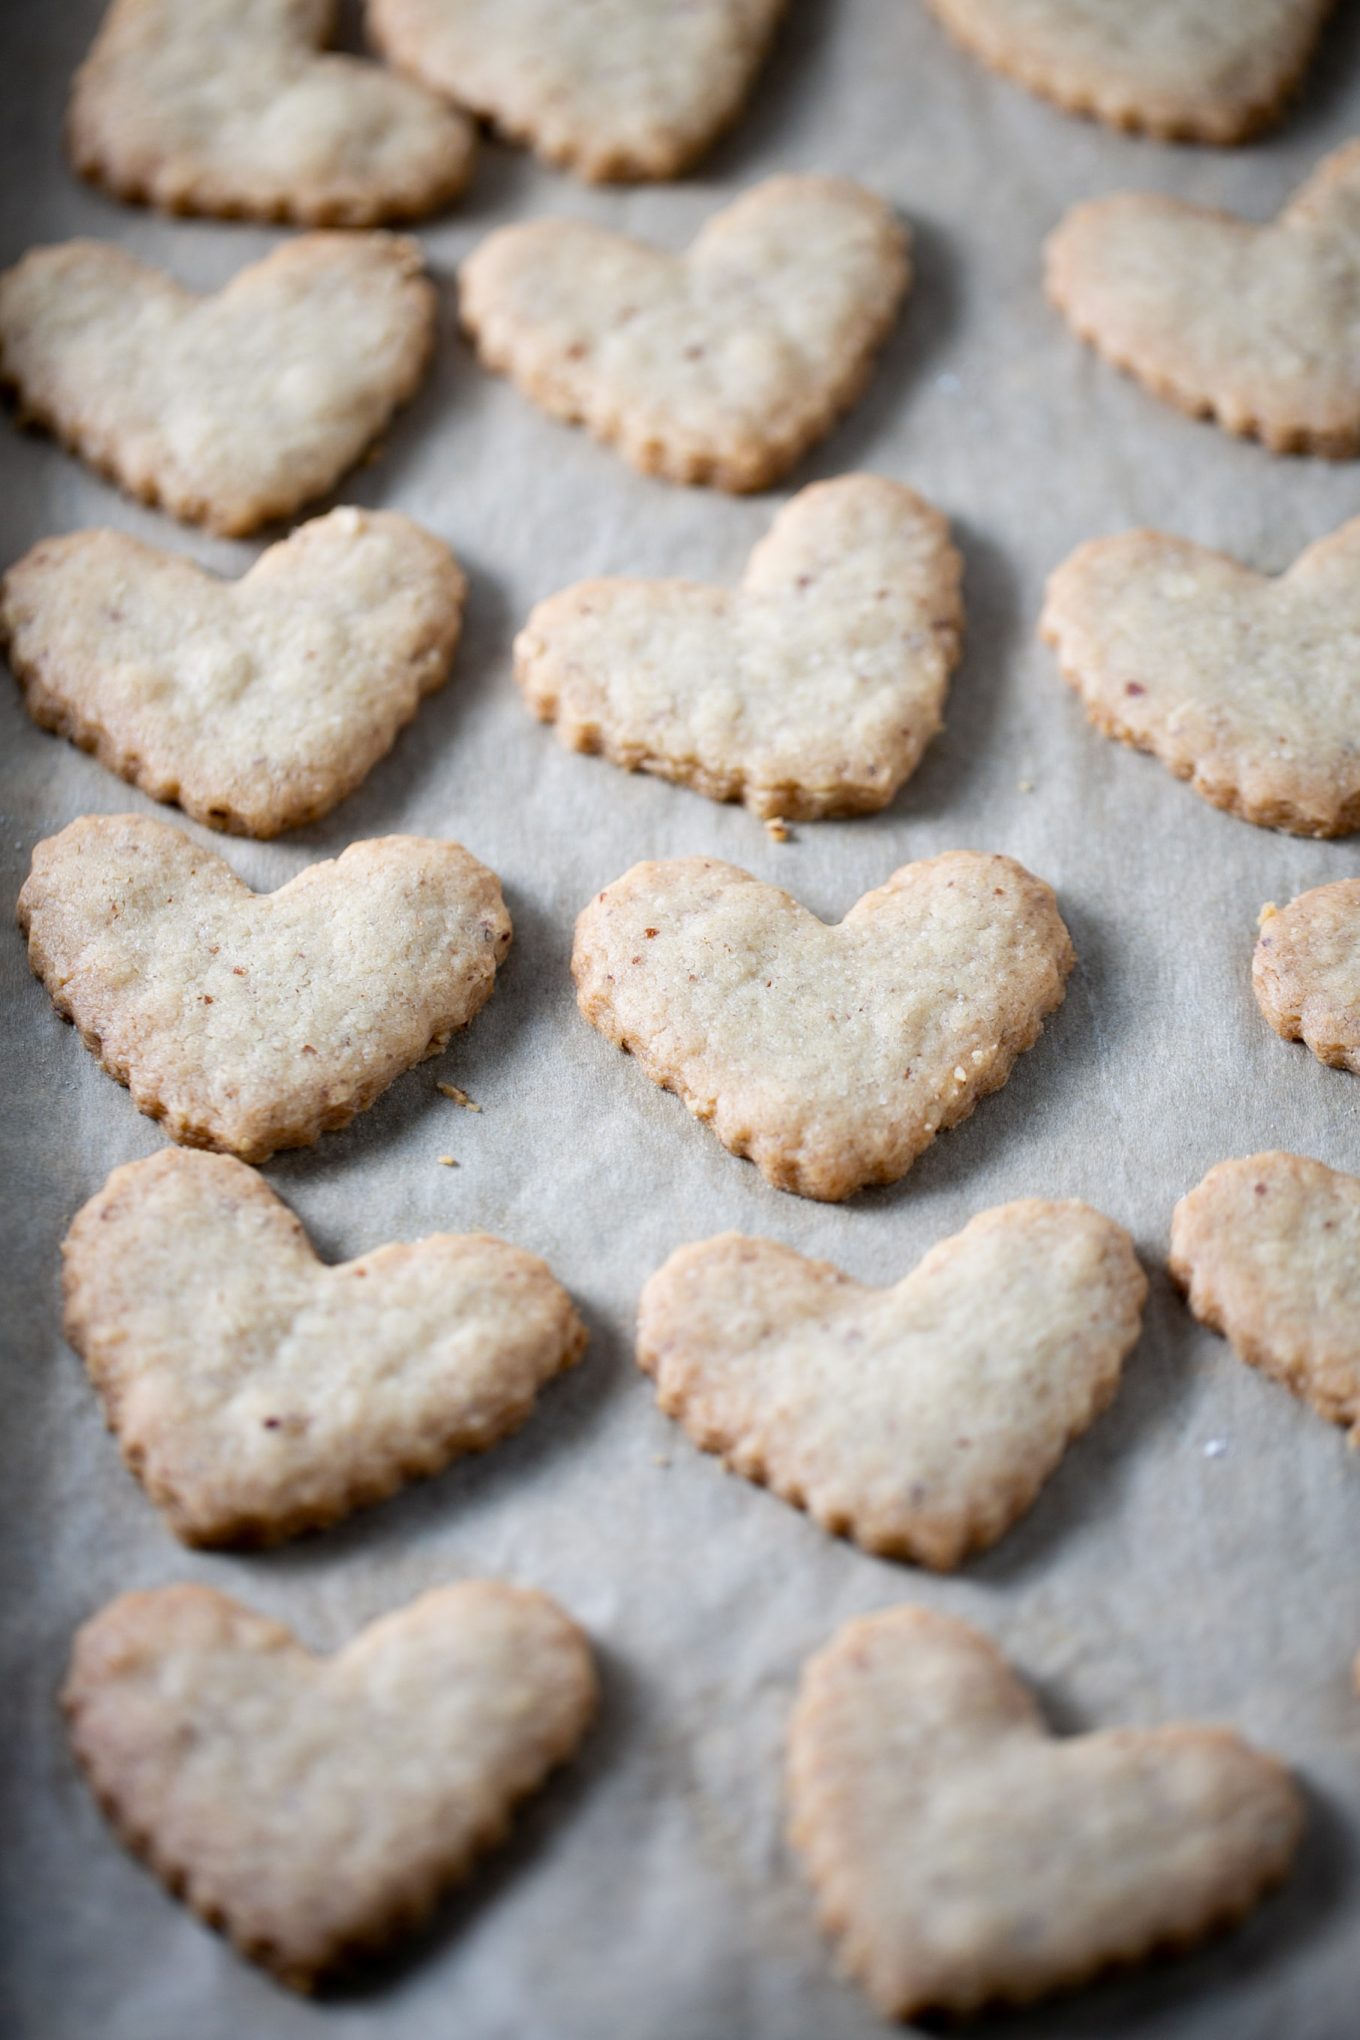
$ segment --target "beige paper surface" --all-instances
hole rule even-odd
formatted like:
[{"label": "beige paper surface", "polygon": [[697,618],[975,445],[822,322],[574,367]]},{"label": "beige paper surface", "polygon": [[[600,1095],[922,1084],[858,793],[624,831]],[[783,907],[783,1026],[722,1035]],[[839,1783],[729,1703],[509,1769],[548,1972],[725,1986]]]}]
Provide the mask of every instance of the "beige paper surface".
[{"label": "beige paper surface", "polygon": [[[402,508],[450,541],[471,576],[471,611],[453,679],[359,792],[323,823],[271,845],[212,839],[251,883],[268,888],[364,835],[452,834],[502,875],[517,937],[493,1003],[444,1058],[409,1075],[352,1128],[265,1171],[331,1258],[439,1229],[489,1228],[547,1256],[590,1320],[590,1353],[513,1442],[324,1536],[263,1557],[191,1555],[177,1547],[123,1466],[59,1326],[58,1245],[72,1214],[114,1165],[154,1151],[162,1138],[55,1018],[14,934],[3,936],[6,1169],[2,1761],[7,1776],[0,2029],[20,2040],[621,2040],[849,2040],[881,2030],[854,1990],[836,1980],[781,1824],[781,1738],[799,1663],[845,1617],[912,1597],[979,1622],[1002,1643],[1067,1728],[1200,1717],[1231,1721],[1299,1766],[1314,1812],[1294,1882],[1243,1931],[1198,1954],[975,2031],[1019,2039],[1344,2040],[1360,2026],[1360,1709],[1348,1672],[1360,1639],[1360,1472],[1339,1435],[1192,1325],[1163,1270],[1171,1205],[1218,1158],[1281,1145],[1360,1171],[1360,1084],[1278,1041],[1257,1015],[1247,974],[1258,906],[1358,869],[1358,843],[1314,844],[1249,829],[1089,729],[1033,633],[1046,572],[1084,537],[1148,523],[1277,568],[1360,507],[1360,465],[1278,460],[1166,410],[1080,348],[1041,299],[1039,240],[1070,202],[1118,188],[1162,189],[1262,216],[1360,122],[1360,29],[1351,12],[1331,33],[1301,109],[1259,146],[1219,153],[1136,142],[1062,116],[953,51],[915,0],[798,0],[745,120],[687,183],[592,192],[489,144],[467,200],[421,233],[444,294],[444,329],[430,382],[338,500]],[[215,1583],[327,1648],[435,1581],[499,1574],[548,1588],[588,1627],[602,1654],[607,1707],[590,1747],[412,1957],[364,1993],[318,2008],[277,1991],[186,1915],[112,1840],[72,1769],[53,1702],[74,1625],[114,1592],[186,1577]],[[1118,1400],[1005,1542],[950,1580],[866,1557],[700,1455],[659,1415],[630,1355],[637,1290],[674,1245],[733,1226],[889,1281],[980,1208],[1028,1194],[1084,1197],[1132,1228],[1153,1280],[1146,1329]],[[895,1187],[828,1209],[771,1191],[578,1018],[567,968],[574,913],[636,859],[709,852],[746,866],[832,919],[902,862],[956,846],[1010,852],[1056,885],[1081,960],[1065,1004],[1005,1088]],[[887,814],[801,828],[781,847],[744,813],[568,753],[528,717],[510,680],[510,639],[536,598],[600,572],[732,578],[792,487],[859,467],[907,480],[949,513],[965,556],[968,645],[943,736]],[[775,495],[739,502],[646,480],[482,373],[453,331],[455,265],[493,225],[560,211],[681,244],[724,199],[777,169],[848,173],[887,195],[916,229],[916,288],[865,400]],[[93,0],[7,0],[0,17],[0,258],[77,232],[106,236],[208,288],[277,242],[274,232],[157,219],[81,189],[60,155],[63,91],[99,13]],[[0,561],[49,533],[111,523],[234,574],[255,557],[130,504],[63,453],[0,422]],[[86,811],[150,810],[143,798],[29,722],[7,680],[0,691],[0,893],[12,903],[36,841]],[[463,1084],[484,1109],[473,1117],[437,1093],[437,1079]]]}]

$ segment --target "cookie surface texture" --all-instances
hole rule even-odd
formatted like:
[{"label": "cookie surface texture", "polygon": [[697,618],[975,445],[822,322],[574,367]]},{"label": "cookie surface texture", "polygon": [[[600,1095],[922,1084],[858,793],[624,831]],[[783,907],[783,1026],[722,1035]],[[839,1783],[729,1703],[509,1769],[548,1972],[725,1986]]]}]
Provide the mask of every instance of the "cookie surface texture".
[{"label": "cookie surface texture", "polygon": [[591,180],[665,178],[677,175],[737,116],[786,0],[652,0],[489,0],[368,0],[368,27],[377,45],[396,66],[491,122],[508,138],[529,144],[544,158]]},{"label": "cookie surface texture", "polygon": [[531,708],[574,750],[603,752],[615,765],[657,773],[719,800],[741,799],[756,815],[801,819],[879,809],[892,799],[941,725],[944,696],[962,643],[961,564],[940,514],[901,484],[857,474],[809,487],[787,504],[750,558],[742,584],[733,590],[683,581],[603,580],[583,582],[538,605],[515,643],[515,675]]},{"label": "cookie surface texture", "polygon": [[1051,576],[1041,629],[1090,719],[1104,733],[1151,753],[1210,802],[1256,824],[1326,838],[1360,829],[1360,525],[1358,518],[1307,549],[1284,574],[1271,578],[1184,540],[1145,530],[1087,542]]},{"label": "cookie surface texture", "polygon": [[1139,1330],[1146,1283],[1125,1231],[1082,1203],[1025,1200],[986,1212],[933,1250],[894,1288],[870,1289],[779,1244],[734,1233],[680,1249],[650,1278],[641,1294],[637,1361],[656,1381],[658,1402],[701,1447],[871,1551],[946,1569],[999,1538],[1032,1502],[1067,1447],[1109,1404]]},{"label": "cookie surface texture", "polygon": [[119,1835],[194,1912],[285,1983],[301,1990],[418,1926],[441,1897],[507,1829],[512,1809],[575,1749],[596,1708],[597,1685],[589,1646],[581,1632],[546,1595],[498,1582],[476,1581],[436,1589],[368,1627],[332,1657],[314,1657],[284,1628],[208,1587],[183,1585],[125,1594],[87,1621],[75,1638],[63,1699],[72,1745],[96,1798]]},{"label": "cookie surface texture", "polygon": [[999,1088],[1061,1000],[1075,954],[1051,889],[1009,858],[957,852],[902,867],[836,925],[823,924],[792,897],[731,865],[700,857],[639,864],[597,896],[578,917],[572,963],[581,1012],[608,1039],[633,1053],[651,1081],[677,1094],[732,1152],[750,1157],[773,1186],[822,1200],[841,1200],[866,1185],[896,1181],[939,1132],[967,1117],[980,1097]]},{"label": "cookie surface texture", "polygon": [[496,876],[454,842],[397,836],[352,844],[338,860],[313,865],[271,895],[252,893],[221,858],[163,821],[136,816],[85,817],[38,844],[17,907],[33,970],[103,1065],[174,1140],[261,1162],[278,1148],[309,1145],[323,1132],[344,1126],[412,1064],[442,1048],[488,999],[512,933]]},{"label": "cookie surface texture", "polygon": [[814,177],[776,177],[756,186],[710,220],[685,254],[677,255],[583,222],[546,219],[499,228],[464,262],[460,275],[460,315],[486,367],[506,374],[540,407],[614,444],[634,466],[674,481],[741,491],[765,487],[783,474],[859,394],[910,280],[906,234],[884,202],[852,182]]},{"label": "cookie surface texture", "polygon": [[1281,910],[1263,908],[1252,966],[1253,989],[1263,1016],[1284,1040],[1302,1040],[1322,1062],[1360,1075],[1360,880],[1346,879],[1306,891]]},{"label": "cookie surface texture", "polygon": [[1211,417],[1232,433],[1257,436],[1274,451],[1348,458],[1360,450],[1360,333],[1349,309],[1360,288],[1360,143],[1351,143],[1327,157],[1274,221],[1263,226],[1165,196],[1122,194],[1086,202],[1068,213],[1047,242],[1046,267],[1048,293],[1080,337],[1159,396],[1195,416]]},{"label": "cookie surface texture", "polygon": [[905,2017],[928,2011],[970,2012],[993,2000],[1025,2001],[1078,1984],[1104,1967],[1190,1944],[1246,1913],[1287,1870],[1303,1827],[1303,1804],[1286,1768],[1227,1729],[1187,1724],[1052,1738],[1029,1694],[995,1646],[969,1624],[906,1605],[850,1622],[804,1667],[789,1737],[790,1834],[811,1878],[825,1929],[839,1940],[842,1963],[886,2016]]},{"label": "cookie surface texture", "polygon": [[40,541],[0,582],[0,638],[35,721],[93,752],[109,770],[208,825],[264,838],[323,816],[359,784],[415,714],[421,700],[446,680],[462,620],[465,579],[446,546],[398,513],[340,508],[270,549],[238,583],[224,583],[187,560],[108,529]]},{"label": "cookie surface texture", "polygon": [[1228,144],[1242,141],[1275,120],[1301,77],[1333,0],[1231,0],[1143,0],[1134,8],[1124,0],[927,0],[956,41],[1002,73],[1074,113],[1091,115],[1115,127],[1166,139]]},{"label": "cookie surface texture", "polygon": [[78,1214],[63,1245],[66,1333],[85,1362],[125,1458],[179,1537],[191,1544],[272,1543],[332,1521],[513,1432],[530,1416],[538,1388],[581,1356],[586,1335],[568,1297],[542,1261],[486,1234],[437,1235],[412,1245],[391,1244],[335,1268],[319,1263],[300,1224],[255,1172],[230,1157],[170,1149],[118,1169]]},{"label": "cookie surface texture", "polygon": [[476,139],[469,121],[417,86],[354,57],[321,53],[335,26],[334,0],[114,0],[74,83],[67,124],[69,150],[77,170],[123,199],[150,203],[171,212],[289,221],[308,226],[365,226],[429,212],[462,188],[471,170]]},{"label": "cookie surface texture", "polygon": [[1308,1158],[1277,1151],[1220,1163],[1177,1205],[1172,1223],[1170,1268],[1198,1319],[1226,1336],[1239,1357],[1281,1383],[1329,1421],[1348,1428],[1350,1445],[1360,1448],[1360,1179]]},{"label": "cookie surface texture", "polygon": [[240,272],[216,295],[197,296],[113,245],[83,239],[32,251],[0,277],[0,380],[16,391],[22,418],[42,426],[133,496],[226,535],[243,535],[325,493],[353,465],[421,381],[434,340],[435,298],[414,239],[371,233],[305,235]]}]

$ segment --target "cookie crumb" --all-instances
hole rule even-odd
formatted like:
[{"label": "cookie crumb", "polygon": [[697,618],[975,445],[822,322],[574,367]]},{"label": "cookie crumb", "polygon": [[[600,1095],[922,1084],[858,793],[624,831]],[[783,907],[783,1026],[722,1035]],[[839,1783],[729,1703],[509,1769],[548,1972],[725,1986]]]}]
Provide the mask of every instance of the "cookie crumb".
[{"label": "cookie crumb", "polygon": [[449,1168],[455,1168],[459,1165],[457,1161],[453,1156],[445,1154],[438,1157],[439,1165]]},{"label": "cookie crumb", "polygon": [[1262,926],[1268,921],[1277,916],[1278,910],[1274,902],[1267,902],[1260,909],[1257,919],[1257,926]]},{"label": "cookie crumb", "polygon": [[772,841],[780,843],[791,841],[791,832],[783,818],[776,816],[771,816],[765,820],[764,827],[767,834]]},{"label": "cookie crumb", "polygon": [[1017,781],[1017,790],[1026,794],[1033,792],[1035,787],[1035,782],[1030,778],[1023,777]]},{"label": "cookie crumb", "polygon": [[438,1092],[464,1109],[478,1114],[481,1110],[481,1106],[470,1098],[468,1093],[456,1085],[449,1082],[440,1080],[435,1083]]}]

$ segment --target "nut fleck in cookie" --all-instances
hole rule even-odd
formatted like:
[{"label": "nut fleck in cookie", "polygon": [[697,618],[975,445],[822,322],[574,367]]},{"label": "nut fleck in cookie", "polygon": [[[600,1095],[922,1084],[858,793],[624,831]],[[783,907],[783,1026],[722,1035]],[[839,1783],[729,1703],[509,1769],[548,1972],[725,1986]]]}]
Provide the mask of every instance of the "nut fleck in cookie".
[{"label": "nut fleck in cookie", "polygon": [[17,907],[33,970],[101,1063],[174,1140],[261,1161],[279,1148],[309,1145],[323,1132],[345,1126],[415,1062],[442,1049],[487,1001],[512,934],[496,876],[454,842],[396,836],[353,844],[336,860],[313,865],[271,895],[256,895],[220,859],[162,820],[136,816],[85,817],[38,844]]},{"label": "nut fleck in cookie", "polygon": [[785,0],[599,0],[585,7],[556,0],[368,0],[368,26],[376,44],[395,65],[495,124],[504,135],[532,146],[541,156],[593,181],[677,176],[737,116]]},{"label": "nut fleck in cookie", "polygon": [[1122,1363],[1138,1336],[1147,1285],[1124,1230],[1082,1203],[1027,1200],[982,1213],[891,1289],[866,1289],[828,1263],[806,1259],[784,1246],[734,1233],[681,1249],[645,1284],[639,1312],[637,1362],[656,1379],[658,1403],[701,1447],[871,1551],[947,1569],[996,1540],[1028,1509],[1069,1444],[1097,1418],[1117,1390]]},{"label": "nut fleck in cookie", "polygon": [[1360,450],[1360,337],[1350,307],[1360,288],[1360,142],[1329,155],[1274,222],[1262,225],[1163,196],[1119,194],[1080,205],[1067,214],[1046,244],[1048,294],[1081,337],[1160,396],[1194,416],[1210,416],[1232,433],[1257,436],[1275,452],[1350,457]]},{"label": "nut fleck in cookie", "polygon": [[1327,1420],[1349,1429],[1351,1445],[1360,1449],[1360,1179],[1291,1153],[1270,1152],[1219,1164],[1176,1206],[1172,1223],[1170,1269],[1198,1319],[1226,1336],[1240,1358],[1285,1385]]},{"label": "nut fleck in cookie", "polygon": [[461,267],[461,317],[487,367],[507,374],[540,407],[616,445],[633,466],[673,481],[746,491],[770,485],[825,433],[860,392],[909,282],[908,237],[884,202],[851,182],[815,177],[775,177],[757,186],[709,221],[687,253],[678,256],[584,222],[548,219],[507,226],[490,235]]},{"label": "nut fleck in cookie", "polygon": [[804,1668],[789,1735],[790,1838],[804,1859],[825,1927],[840,1943],[841,1961],[886,2016],[905,2018],[929,2011],[970,2012],[993,2000],[1025,2001],[1081,1983],[1102,1968],[1189,1945],[1246,1914],[1289,1867],[1304,1825],[1302,1801],[1286,1767],[1225,1728],[1177,1724],[1149,1730],[1119,1729],[1054,1739],[1030,1696],[991,1641],[962,1621],[918,1607],[902,1606],[847,1623]]},{"label": "nut fleck in cookie", "polygon": [[75,1754],[116,1833],[191,1909],[284,1983],[301,1990],[418,1926],[482,1853],[506,1834],[513,1808],[576,1748],[597,1707],[597,1683],[589,1645],[578,1627],[547,1596],[493,1580],[439,1587],[373,1624],[332,1657],[315,1657],[281,1626],[206,1586],[179,1585],[121,1595],[83,1625],[76,1636],[62,1699]]},{"label": "nut fleck in cookie", "polygon": [[756,815],[799,819],[880,809],[892,799],[941,725],[943,700],[962,637],[961,564],[942,517],[908,488],[873,476],[853,475],[807,488],[782,509],[736,591],[684,581],[597,580],[581,583],[537,606],[515,643],[515,675],[534,712],[577,751],[602,751],[616,765],[658,773],[718,800],[741,799]]},{"label": "nut fleck in cookie", "polygon": [[1302,1040],[1322,1062],[1360,1075],[1360,879],[1346,879],[1305,891],[1281,911],[1269,905],[1263,908],[1252,966],[1253,987],[1261,1013],[1284,1040]]},{"label": "nut fleck in cookie", "polygon": [[1000,72],[1073,113],[1090,115],[1118,128],[1167,139],[1229,144],[1241,141],[1274,122],[1299,82],[1333,0],[1162,0],[996,0],[928,0],[934,12],[962,45]]},{"label": "nut fleck in cookie", "polygon": [[179,1537],[190,1544],[271,1543],[328,1523],[509,1434],[527,1420],[541,1385],[580,1358],[587,1336],[568,1296],[541,1260],[488,1235],[436,1235],[413,1245],[392,1244],[336,1268],[319,1263],[300,1224],[254,1171],[234,1159],[169,1149],[116,1170],[74,1220],[63,1246],[67,1335],[84,1359],[126,1460]]},{"label": "nut fleck in cookie", "polygon": [[902,867],[833,926],[821,922],[788,894],[729,864],[702,857],[638,864],[593,899],[578,918],[572,964],[581,1012],[602,1034],[636,1056],[650,1081],[675,1092],[733,1153],[750,1157],[773,1186],[831,1202],[902,1176],[937,1134],[967,1117],[979,1099],[1000,1087],[1062,997],[1075,956],[1051,889],[1010,858],[957,852]]},{"label": "nut fleck in cookie", "polygon": [[1145,530],[1093,541],[1078,548],[1050,579],[1041,629],[1097,729],[1154,755],[1210,802],[1257,824],[1325,838],[1360,828],[1360,520],[1356,518],[1303,553],[1284,574],[1271,578],[1184,540]]},{"label": "nut fleck in cookie", "polygon": [[461,626],[465,579],[447,547],[400,514],[343,508],[312,522],[264,554],[241,581],[228,585],[186,560],[112,530],[97,530],[41,541],[0,582],[0,639],[34,720],[92,751],[108,769],[209,825],[265,838],[324,815],[359,784],[415,714],[422,698],[445,683]]},{"label": "nut fleck in cookie", "polygon": [[360,226],[429,212],[461,189],[471,170],[476,141],[470,122],[415,85],[349,56],[320,53],[333,28],[334,0],[113,0],[89,55],[75,77],[68,118],[68,144],[76,169],[123,199],[148,202],[172,212],[287,220],[313,226]]},{"label": "nut fleck in cookie", "polygon": [[435,292],[423,273],[419,245],[409,238],[374,233],[304,235],[240,272],[214,296],[198,297],[115,246],[85,239],[32,251],[0,277],[0,381],[16,390],[22,419],[41,425],[132,495],[227,535],[243,535],[325,493],[362,454],[422,379],[434,338]]}]

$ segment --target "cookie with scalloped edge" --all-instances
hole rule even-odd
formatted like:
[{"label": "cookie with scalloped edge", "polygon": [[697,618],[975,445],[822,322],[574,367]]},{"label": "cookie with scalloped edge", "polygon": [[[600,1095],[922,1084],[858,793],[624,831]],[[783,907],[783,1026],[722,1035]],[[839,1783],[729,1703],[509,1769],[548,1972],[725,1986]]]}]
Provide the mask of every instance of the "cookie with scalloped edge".
[{"label": "cookie with scalloped edge", "polygon": [[1252,966],[1252,988],[1263,1016],[1284,1040],[1302,1040],[1322,1062],[1360,1075],[1360,880],[1344,879],[1306,891],[1280,910],[1269,904],[1262,908]]}]

